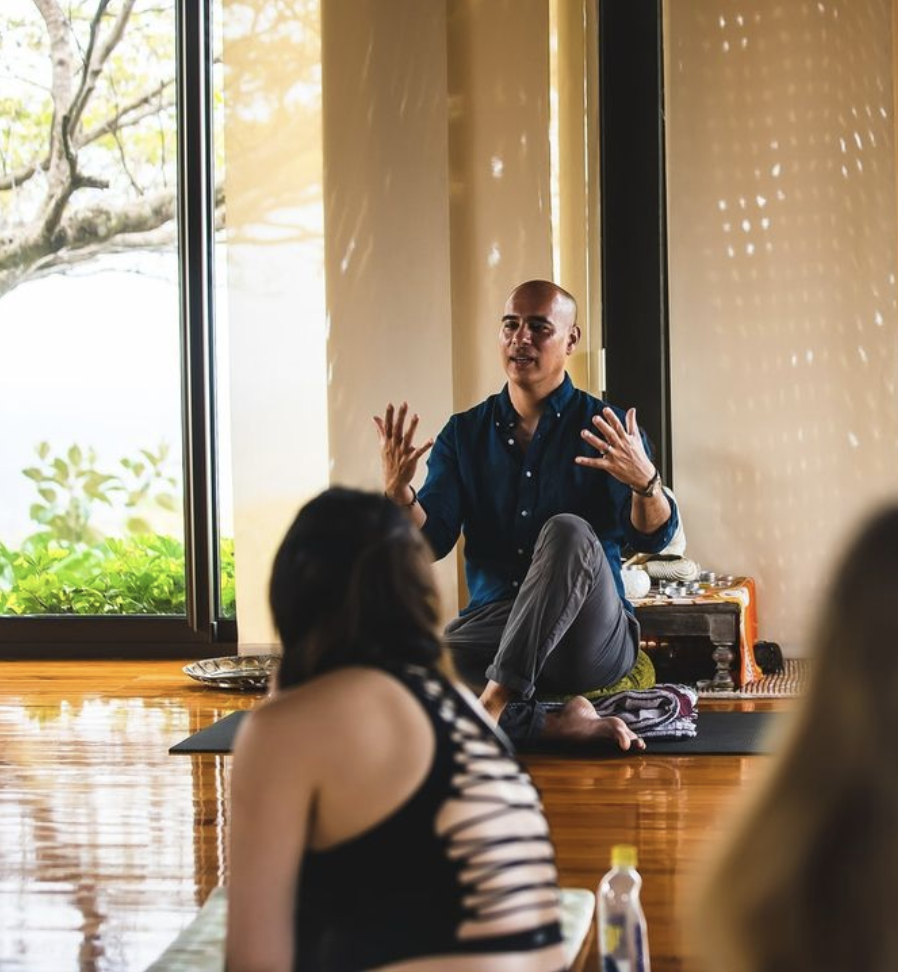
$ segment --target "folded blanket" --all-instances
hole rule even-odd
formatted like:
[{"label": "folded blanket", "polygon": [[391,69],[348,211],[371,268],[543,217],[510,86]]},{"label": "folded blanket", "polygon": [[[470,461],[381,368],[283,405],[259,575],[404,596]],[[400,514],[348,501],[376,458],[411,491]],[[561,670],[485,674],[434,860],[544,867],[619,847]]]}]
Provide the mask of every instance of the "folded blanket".
[{"label": "folded blanket", "polygon": [[[680,684],[660,683],[649,689],[627,690],[594,700],[592,704],[601,717],[617,716],[627,723],[634,732],[646,738],[692,737],[697,733],[697,692],[694,687]],[[564,704],[559,702],[543,702],[532,700],[508,703],[498,724],[512,741],[517,743],[535,740],[540,736],[547,712],[557,711]]]},{"label": "folded blanket", "polygon": [[650,738],[696,736],[697,711],[697,691],[694,687],[680,684],[660,683],[649,689],[625,691],[594,701],[594,707],[599,716],[619,716],[638,735]]}]

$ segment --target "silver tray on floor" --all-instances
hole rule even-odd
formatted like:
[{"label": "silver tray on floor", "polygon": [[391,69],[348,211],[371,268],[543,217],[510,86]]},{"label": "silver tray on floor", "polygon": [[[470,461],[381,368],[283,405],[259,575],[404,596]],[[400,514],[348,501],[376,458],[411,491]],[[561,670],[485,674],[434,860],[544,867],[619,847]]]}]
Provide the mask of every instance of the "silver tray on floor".
[{"label": "silver tray on floor", "polygon": [[240,655],[198,660],[182,667],[183,673],[205,684],[220,689],[248,691],[264,691],[268,689],[270,679],[276,670],[282,656],[275,654],[264,655]]}]

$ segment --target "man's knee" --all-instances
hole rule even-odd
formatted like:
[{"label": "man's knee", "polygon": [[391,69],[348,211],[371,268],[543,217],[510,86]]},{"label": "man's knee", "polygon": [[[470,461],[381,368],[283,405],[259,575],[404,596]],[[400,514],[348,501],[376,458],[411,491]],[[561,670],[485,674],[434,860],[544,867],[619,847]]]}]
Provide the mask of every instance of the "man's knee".
[{"label": "man's knee", "polygon": [[542,527],[537,542],[537,548],[544,546],[550,550],[554,549],[570,552],[579,548],[593,549],[600,545],[593,528],[586,520],[574,514],[562,513],[549,518]]}]

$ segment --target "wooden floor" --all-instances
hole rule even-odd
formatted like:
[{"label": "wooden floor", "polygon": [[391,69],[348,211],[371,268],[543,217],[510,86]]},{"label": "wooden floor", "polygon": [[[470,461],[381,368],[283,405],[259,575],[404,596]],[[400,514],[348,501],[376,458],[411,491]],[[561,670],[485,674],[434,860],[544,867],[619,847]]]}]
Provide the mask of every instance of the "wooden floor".
[{"label": "wooden floor", "polygon": [[[252,707],[259,697],[211,690],[185,677],[176,662],[2,662],[0,698],[0,968],[5,972],[118,972],[144,969],[194,915],[213,887],[226,881],[229,757],[168,755],[169,746],[235,709]],[[618,761],[538,757],[527,762],[542,793],[556,844],[562,885],[594,888],[606,867],[612,843],[633,841],[639,848],[653,969],[662,972],[691,968],[679,936],[678,913],[691,877],[725,829],[734,802],[747,794],[768,761],[766,757],[644,757]],[[717,703],[717,707],[783,708],[783,703]]]}]

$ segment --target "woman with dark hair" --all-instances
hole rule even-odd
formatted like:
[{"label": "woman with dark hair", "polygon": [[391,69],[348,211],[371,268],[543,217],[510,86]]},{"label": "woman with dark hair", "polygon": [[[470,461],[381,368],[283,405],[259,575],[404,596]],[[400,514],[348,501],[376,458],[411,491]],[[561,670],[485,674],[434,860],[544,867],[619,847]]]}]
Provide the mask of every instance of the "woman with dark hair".
[{"label": "woman with dark hair", "polygon": [[235,746],[233,766],[227,965],[229,972],[396,970],[411,972],[549,972],[564,969],[556,868],[547,826],[535,787],[474,697],[456,683],[438,637],[439,606],[429,553],[418,530],[394,504],[378,495],[334,487],[302,508],[275,557],[270,589],[271,607],[284,650],[275,693],[243,722]]},{"label": "woman with dark hair", "polygon": [[898,704],[898,617],[895,600],[898,589],[898,505],[873,515],[846,550],[818,614],[814,643],[812,681],[790,733],[763,786],[742,817],[703,884],[693,917],[694,946],[704,955],[704,969],[731,972],[892,972],[898,968],[898,929],[891,908],[898,865]]}]

